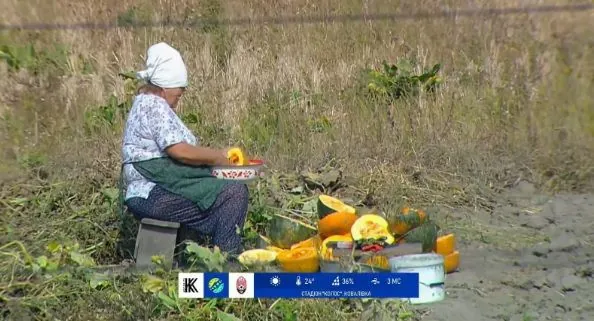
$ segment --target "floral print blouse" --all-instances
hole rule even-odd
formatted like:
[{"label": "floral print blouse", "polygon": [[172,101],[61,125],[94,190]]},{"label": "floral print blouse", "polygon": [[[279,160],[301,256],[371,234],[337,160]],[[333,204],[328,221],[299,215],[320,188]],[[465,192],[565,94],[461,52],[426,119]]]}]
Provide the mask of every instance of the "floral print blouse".
[{"label": "floral print blouse", "polygon": [[163,98],[150,94],[139,94],[135,98],[126,123],[123,141],[122,154],[124,183],[126,187],[125,200],[134,197],[148,198],[150,192],[155,184],[147,180],[136,171],[131,163],[167,156],[165,149],[170,146],[181,142],[196,145],[199,141],[186,126]]}]

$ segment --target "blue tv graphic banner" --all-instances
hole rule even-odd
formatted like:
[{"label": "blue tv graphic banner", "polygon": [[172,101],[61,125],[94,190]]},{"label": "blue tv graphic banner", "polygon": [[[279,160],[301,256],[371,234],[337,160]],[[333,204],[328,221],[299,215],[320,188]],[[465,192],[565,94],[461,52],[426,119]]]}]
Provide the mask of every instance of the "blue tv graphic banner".
[{"label": "blue tv graphic banner", "polygon": [[419,294],[419,278],[418,273],[309,273],[305,274],[287,273],[272,274],[268,273],[254,273],[254,297],[259,298],[417,298]]},{"label": "blue tv graphic banner", "polygon": [[419,298],[419,277],[418,273],[179,273],[178,293],[180,298],[333,298]]}]

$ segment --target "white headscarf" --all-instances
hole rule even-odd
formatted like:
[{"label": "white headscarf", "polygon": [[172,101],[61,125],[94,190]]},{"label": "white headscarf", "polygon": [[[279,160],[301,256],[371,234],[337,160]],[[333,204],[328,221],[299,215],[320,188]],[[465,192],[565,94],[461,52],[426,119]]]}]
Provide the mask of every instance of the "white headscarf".
[{"label": "white headscarf", "polygon": [[162,42],[151,46],[147,51],[146,69],[137,73],[137,78],[144,80],[162,88],[170,88],[187,87],[187,71],[183,60],[179,52],[164,42]]}]

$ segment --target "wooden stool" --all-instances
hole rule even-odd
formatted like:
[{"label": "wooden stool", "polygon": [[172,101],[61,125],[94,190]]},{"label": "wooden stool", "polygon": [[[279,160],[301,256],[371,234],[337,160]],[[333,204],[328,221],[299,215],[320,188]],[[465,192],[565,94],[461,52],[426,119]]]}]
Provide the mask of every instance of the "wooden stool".
[{"label": "wooden stool", "polygon": [[173,261],[177,238],[178,231],[180,224],[176,222],[161,221],[147,218],[143,218],[140,223],[139,230],[137,236],[134,254],[135,262],[136,267],[143,268],[152,266],[152,256],[163,256],[165,265],[169,267],[173,266]]}]

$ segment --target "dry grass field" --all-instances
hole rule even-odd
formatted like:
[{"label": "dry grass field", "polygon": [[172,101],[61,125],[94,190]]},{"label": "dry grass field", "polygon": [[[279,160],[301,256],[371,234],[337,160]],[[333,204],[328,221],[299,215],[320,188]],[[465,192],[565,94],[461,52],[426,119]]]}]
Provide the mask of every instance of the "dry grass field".
[{"label": "dry grass field", "polygon": [[[201,0],[77,1],[3,0],[0,19],[4,24],[118,22],[123,28],[39,30],[5,30],[0,32],[0,212],[0,310],[8,320],[269,320],[323,320],[332,314],[336,320],[357,320],[384,313],[392,320],[421,320],[423,313],[392,302],[289,300],[220,301],[182,301],[167,296],[167,285],[160,285],[154,294],[145,286],[147,275],[111,277],[96,273],[46,271],[53,255],[62,254],[59,266],[118,264],[128,255],[118,247],[123,234],[114,191],[119,177],[121,135],[134,84],[118,74],[142,69],[147,47],[163,40],[180,50],[188,67],[191,85],[181,103],[181,117],[205,144],[222,147],[240,145],[269,163],[269,178],[251,188],[250,219],[245,231],[248,242],[263,231],[266,216],[273,210],[270,194],[284,192],[271,189],[271,180],[330,167],[342,170],[345,196],[386,211],[400,202],[441,209],[435,216],[470,242],[476,239],[477,226],[462,218],[455,221],[445,219],[463,211],[487,211],[499,203],[501,191],[521,181],[531,181],[541,192],[591,192],[594,179],[594,11],[532,14],[311,23],[226,25],[212,21],[190,27],[125,27],[131,24],[149,21],[198,21],[205,18],[219,19],[276,16],[435,12],[450,9],[518,6],[516,1],[388,1],[317,1]],[[383,60],[419,76],[440,64],[435,90],[413,90],[415,77],[402,75],[403,94],[381,85],[389,76],[382,69]],[[522,1],[522,5],[570,4],[570,0]],[[526,238],[498,234],[493,240],[527,242]],[[175,281],[174,272],[163,272],[159,280]],[[370,78],[369,69],[380,71]]]}]

